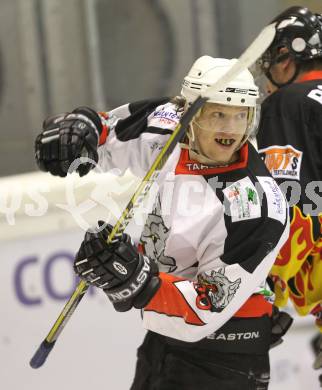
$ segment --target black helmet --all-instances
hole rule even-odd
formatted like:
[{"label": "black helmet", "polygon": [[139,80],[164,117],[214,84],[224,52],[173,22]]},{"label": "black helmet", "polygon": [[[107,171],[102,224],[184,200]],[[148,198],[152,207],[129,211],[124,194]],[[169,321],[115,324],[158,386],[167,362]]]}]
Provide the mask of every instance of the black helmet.
[{"label": "black helmet", "polygon": [[[276,34],[274,39],[268,50],[264,54],[262,57],[262,65],[264,69],[269,69],[273,64],[278,63],[290,56],[298,62],[304,61],[316,58],[322,58],[322,15],[312,13],[308,8],[295,6],[289,8],[276,17],[272,22],[276,22]],[[278,50],[282,47],[286,47],[288,49],[288,53],[280,54]]]},{"label": "black helmet", "polygon": [[[289,84],[295,80],[299,73],[301,68],[301,63],[313,59],[322,58],[322,15],[313,13],[307,8],[298,6],[294,6],[287,9],[277,16],[272,22],[276,22],[276,33],[273,41],[270,46],[257,62],[257,65],[273,84],[278,87]],[[273,80],[270,71],[271,66],[284,60],[290,57],[295,60],[296,66],[296,71],[293,77],[284,84],[280,84]],[[280,53],[280,48],[288,48],[287,52]]]}]

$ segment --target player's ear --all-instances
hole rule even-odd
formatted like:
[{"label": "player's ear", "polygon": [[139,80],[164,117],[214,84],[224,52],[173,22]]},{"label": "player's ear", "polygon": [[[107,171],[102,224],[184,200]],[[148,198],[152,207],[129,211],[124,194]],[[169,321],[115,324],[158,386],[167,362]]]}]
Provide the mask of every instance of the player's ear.
[{"label": "player's ear", "polygon": [[292,65],[293,65],[294,61],[290,55],[287,55],[289,52],[288,48],[284,47],[281,47],[279,50],[279,56],[282,57],[286,57],[281,61],[280,62],[281,66],[284,70],[288,68]]}]

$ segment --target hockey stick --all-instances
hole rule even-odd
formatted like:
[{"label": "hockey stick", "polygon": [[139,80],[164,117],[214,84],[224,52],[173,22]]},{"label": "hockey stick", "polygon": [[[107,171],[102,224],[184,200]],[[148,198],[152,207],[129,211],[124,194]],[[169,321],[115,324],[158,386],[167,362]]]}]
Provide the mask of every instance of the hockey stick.
[{"label": "hockey stick", "polygon": [[[107,242],[112,242],[113,238],[121,234],[125,229],[133,215],[134,209],[140,205],[168,159],[178,142],[182,140],[191,121],[195,115],[208,100],[207,96],[199,96],[193,103],[182,117],[180,121],[164,146],[130,200],[109,236]],[[81,280],[48,334],[35,353],[30,361],[31,368],[38,368],[42,366],[54,346],[57,339],[76,308],[86,292],[89,286],[86,281]],[[257,37],[228,72],[221,77],[211,88],[211,90],[221,90],[233,79],[241,72],[253,64],[269,46],[273,40],[275,35],[275,22],[264,28]]]}]

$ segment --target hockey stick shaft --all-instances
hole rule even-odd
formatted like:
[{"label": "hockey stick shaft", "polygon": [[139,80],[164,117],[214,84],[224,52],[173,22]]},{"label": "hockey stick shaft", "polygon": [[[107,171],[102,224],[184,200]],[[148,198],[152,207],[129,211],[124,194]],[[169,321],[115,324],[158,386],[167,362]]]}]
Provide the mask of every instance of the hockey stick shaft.
[{"label": "hockey stick shaft", "polygon": [[[157,157],[127,205],[108,238],[108,242],[112,241],[114,237],[122,233],[125,229],[132,217],[135,208],[141,203],[158,176],[159,172],[165,164],[168,158],[177,144],[184,136],[191,120],[206,102],[208,100],[207,96],[199,96],[189,108],[183,116],[161,151]],[[63,329],[86,292],[88,288],[88,284],[84,281],[80,281],[69,300],[66,304],[49,333],[31,359],[30,364],[32,368],[38,368],[43,365]],[[275,24],[271,24],[263,29],[257,37],[241,56],[234,66],[207,91],[214,90],[218,91],[222,89],[241,72],[253,64],[269,46],[273,40],[275,35]]]}]

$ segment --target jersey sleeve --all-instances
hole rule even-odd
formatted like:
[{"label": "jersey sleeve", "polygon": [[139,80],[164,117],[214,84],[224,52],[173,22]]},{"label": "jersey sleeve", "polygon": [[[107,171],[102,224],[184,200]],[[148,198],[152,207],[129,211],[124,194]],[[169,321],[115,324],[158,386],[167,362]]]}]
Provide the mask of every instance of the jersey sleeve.
[{"label": "jersey sleeve", "polygon": [[181,115],[174,104],[170,103],[163,104],[165,100],[157,100],[143,101],[124,105],[110,112],[100,113],[103,125],[103,131],[100,139],[99,154],[99,169],[105,171],[110,171],[114,169],[118,169],[118,174],[124,173],[126,169],[130,169],[132,173],[139,177],[143,177],[146,173],[165,144],[178,123]]}]

